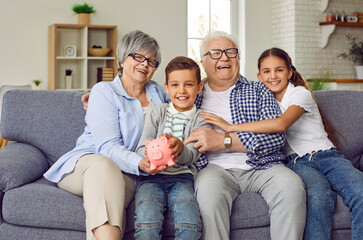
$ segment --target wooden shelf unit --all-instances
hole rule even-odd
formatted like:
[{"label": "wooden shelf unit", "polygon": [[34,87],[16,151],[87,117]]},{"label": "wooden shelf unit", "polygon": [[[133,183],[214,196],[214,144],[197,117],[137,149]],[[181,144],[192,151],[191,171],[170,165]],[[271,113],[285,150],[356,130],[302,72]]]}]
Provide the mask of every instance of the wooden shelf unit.
[{"label": "wooden shelf unit", "polygon": [[[102,67],[113,68],[115,76],[117,73],[117,60],[116,56],[117,40],[117,26],[101,25],[58,24],[52,24],[48,30],[48,89],[51,90],[61,89],[65,90],[82,91],[86,91],[91,89],[93,85],[97,83],[97,68]],[[110,48],[111,50],[106,56],[102,57],[88,56],[88,48],[92,48],[93,45],[100,45],[104,48]],[[77,47],[77,55],[74,57],[66,57],[63,52],[66,45],[73,45]],[[72,89],[65,89],[65,69],[72,69]]]},{"label": "wooden shelf unit", "polygon": [[327,44],[332,33],[335,31],[336,27],[356,27],[361,28],[363,27],[363,23],[357,22],[359,23],[334,21],[335,22],[320,22],[319,25],[321,26],[322,34],[322,38],[321,47],[324,48]]}]

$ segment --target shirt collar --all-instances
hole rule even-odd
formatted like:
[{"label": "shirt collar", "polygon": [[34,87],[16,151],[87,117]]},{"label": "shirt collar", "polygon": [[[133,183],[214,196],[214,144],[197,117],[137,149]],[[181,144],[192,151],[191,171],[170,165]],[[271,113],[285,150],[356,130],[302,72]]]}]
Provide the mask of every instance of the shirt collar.
[{"label": "shirt collar", "polygon": [[196,111],[196,107],[197,106],[193,105],[192,109],[189,110],[184,112],[180,112],[177,110],[175,108],[172,102],[171,103],[170,101],[169,106],[167,109],[168,112],[173,115],[179,113],[180,113],[186,116],[186,117],[190,119],[195,115]]},{"label": "shirt collar", "polygon": [[[117,75],[113,81],[111,82],[111,86],[115,93],[121,96],[123,96],[127,98],[133,98],[129,96],[123,86],[120,77],[123,75]],[[152,92],[150,91],[155,91],[156,93],[155,87],[156,86],[150,83],[151,80],[145,84],[144,87],[147,93]]]},{"label": "shirt collar", "polygon": [[280,103],[283,105],[284,105],[287,100],[290,99],[291,90],[295,87],[291,82],[289,82],[287,88],[283,97]]}]

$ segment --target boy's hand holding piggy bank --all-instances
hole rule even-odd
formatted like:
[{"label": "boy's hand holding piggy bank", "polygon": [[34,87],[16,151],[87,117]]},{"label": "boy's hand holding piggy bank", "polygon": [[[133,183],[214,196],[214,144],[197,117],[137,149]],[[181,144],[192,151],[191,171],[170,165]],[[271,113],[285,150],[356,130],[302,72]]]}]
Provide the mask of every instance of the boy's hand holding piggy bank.
[{"label": "boy's hand holding piggy bank", "polygon": [[169,140],[167,137],[163,136],[162,137],[155,139],[151,141],[146,141],[145,143],[146,149],[147,147],[146,153],[147,157],[150,162],[150,170],[153,170],[161,166],[171,166],[175,164],[171,151],[173,149],[169,147]]}]

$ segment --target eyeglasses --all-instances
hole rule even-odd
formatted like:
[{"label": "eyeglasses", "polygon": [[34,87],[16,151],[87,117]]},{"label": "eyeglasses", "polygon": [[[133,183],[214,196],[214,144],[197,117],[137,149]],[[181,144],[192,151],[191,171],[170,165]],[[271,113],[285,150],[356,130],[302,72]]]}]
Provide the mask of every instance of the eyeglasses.
[{"label": "eyeglasses", "polygon": [[131,53],[127,56],[131,56],[134,60],[139,62],[141,63],[145,61],[145,59],[150,67],[157,68],[159,64],[159,62],[153,59],[147,58],[144,56],[140,54],[136,53]]},{"label": "eyeglasses", "polygon": [[213,49],[204,54],[204,56],[209,55],[210,55],[211,58],[215,60],[218,59],[220,59],[222,57],[223,53],[224,52],[227,57],[230,58],[236,58],[238,54],[238,49],[236,48],[228,48],[224,50],[218,49]]}]

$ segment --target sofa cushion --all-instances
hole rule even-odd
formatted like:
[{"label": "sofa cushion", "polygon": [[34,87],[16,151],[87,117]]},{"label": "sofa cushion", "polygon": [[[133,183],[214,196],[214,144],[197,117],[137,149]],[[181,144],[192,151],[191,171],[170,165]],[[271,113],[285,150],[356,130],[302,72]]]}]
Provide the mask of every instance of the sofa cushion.
[{"label": "sofa cushion", "polygon": [[363,91],[358,91],[340,90],[338,91],[315,91],[314,94],[324,115],[329,121],[332,126],[336,131],[340,146],[339,150],[343,152],[346,158],[352,162],[354,166],[363,171],[363,123],[362,125],[363,113],[362,109],[363,103]]},{"label": "sofa cushion", "polygon": [[79,240],[86,239],[86,232],[68,230],[62,229],[40,228],[30,227],[26,227],[15,225],[9,224],[5,222],[0,225],[0,239],[3,240]]},{"label": "sofa cushion", "polygon": [[22,185],[28,183],[32,182],[41,177],[44,172],[48,169],[49,165],[44,155],[41,151],[34,147],[28,144],[20,143],[15,142],[7,146],[1,150],[0,155],[0,190],[4,192],[8,191],[8,190]]},{"label": "sofa cushion", "polygon": [[342,198],[339,196],[337,196],[337,202],[335,208],[333,219],[333,229],[350,229],[351,227],[350,214],[350,210],[343,202]]},{"label": "sofa cushion", "polygon": [[4,194],[3,204],[2,208],[3,212],[3,217],[6,222],[17,225],[37,227],[41,227],[59,229],[65,229],[81,231],[85,231],[85,214],[83,206],[83,198],[60,189],[54,184],[52,184],[43,178],[35,182],[10,190]]},{"label": "sofa cushion", "polygon": [[8,90],[4,96],[2,114],[2,134],[5,139],[30,144],[41,150],[47,158],[50,164],[53,164],[60,156],[74,148],[78,137],[82,134],[85,126],[84,118],[85,114],[81,100],[81,96],[85,93],[65,91],[35,90]]},{"label": "sofa cushion", "polygon": [[244,193],[239,195],[238,195],[234,202],[233,202],[231,218],[230,217],[231,225],[231,230],[235,229],[246,228],[252,228],[265,226],[269,226],[270,222],[267,204],[263,198],[260,193]]}]

